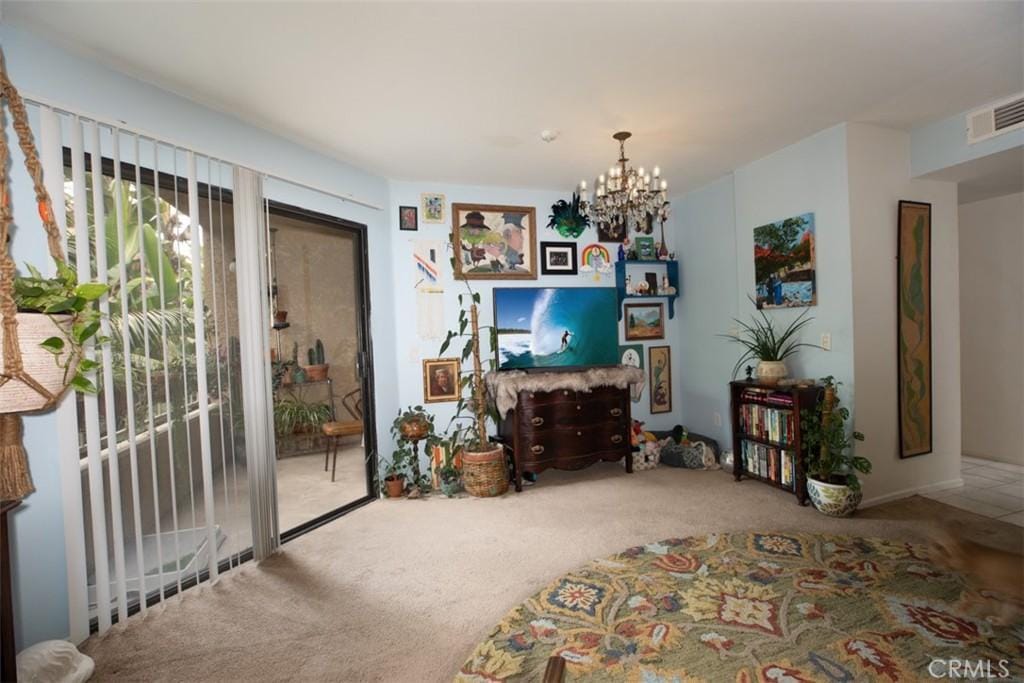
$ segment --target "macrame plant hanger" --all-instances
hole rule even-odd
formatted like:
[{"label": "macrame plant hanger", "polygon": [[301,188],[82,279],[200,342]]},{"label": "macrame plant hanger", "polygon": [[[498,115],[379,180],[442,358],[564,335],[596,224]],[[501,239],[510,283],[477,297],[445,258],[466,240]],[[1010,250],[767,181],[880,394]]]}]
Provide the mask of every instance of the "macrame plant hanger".
[{"label": "macrame plant hanger", "polygon": [[[0,451],[0,632],[0,678],[5,681],[16,681],[17,673],[13,626],[13,608],[8,526],[8,513],[20,504],[20,500],[34,491],[22,438],[22,414],[53,408],[66,388],[53,389],[51,383],[42,382],[26,370],[18,335],[18,314],[14,296],[15,265],[11,252],[11,230],[13,223],[11,204],[10,154],[7,141],[4,105],[9,109],[28,173],[32,180],[39,213],[47,237],[49,252],[55,263],[65,263],[59,229],[54,220],[51,200],[43,182],[42,170],[22,99],[8,76],[2,50],[0,52],[0,191],[0,326],[2,338],[2,366],[0,370]],[[41,348],[28,349],[27,353],[48,353]]]}]

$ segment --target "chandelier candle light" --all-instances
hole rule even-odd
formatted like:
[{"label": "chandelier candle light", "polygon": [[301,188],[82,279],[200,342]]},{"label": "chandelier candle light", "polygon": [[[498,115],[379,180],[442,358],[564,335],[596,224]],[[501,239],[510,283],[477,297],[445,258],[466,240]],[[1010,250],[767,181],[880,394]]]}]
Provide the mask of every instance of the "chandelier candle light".
[{"label": "chandelier candle light", "polygon": [[591,220],[607,224],[615,233],[631,222],[636,226],[643,226],[649,215],[663,222],[668,215],[667,181],[661,178],[659,167],[655,166],[651,172],[646,172],[642,166],[636,169],[627,165],[628,160],[624,149],[625,141],[633,135],[627,131],[619,131],[612,136],[620,144],[620,157],[617,164],[610,167],[607,176],[603,174],[598,176],[596,189],[592,200],[588,199],[587,181],[580,181],[579,192],[582,199],[580,207]]}]

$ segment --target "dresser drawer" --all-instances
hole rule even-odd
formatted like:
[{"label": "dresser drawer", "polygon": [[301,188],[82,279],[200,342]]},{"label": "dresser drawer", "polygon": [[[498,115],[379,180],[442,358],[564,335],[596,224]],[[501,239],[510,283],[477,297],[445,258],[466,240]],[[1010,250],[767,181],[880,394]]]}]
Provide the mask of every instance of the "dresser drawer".
[{"label": "dresser drawer", "polygon": [[520,441],[524,462],[541,462],[568,458],[590,453],[617,451],[628,451],[630,445],[628,430],[625,424],[584,429],[562,428],[521,436]]},{"label": "dresser drawer", "polygon": [[553,429],[611,424],[617,425],[627,420],[629,414],[628,405],[625,399],[620,397],[592,396],[580,393],[576,400],[547,403],[521,405],[518,410],[518,416],[520,433],[526,433]]}]

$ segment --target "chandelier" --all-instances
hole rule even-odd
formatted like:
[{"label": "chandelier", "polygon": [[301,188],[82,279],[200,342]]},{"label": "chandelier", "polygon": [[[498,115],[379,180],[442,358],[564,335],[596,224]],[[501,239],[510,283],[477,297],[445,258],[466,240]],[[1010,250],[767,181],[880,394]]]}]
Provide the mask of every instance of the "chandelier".
[{"label": "chandelier", "polygon": [[669,204],[666,198],[667,190],[667,181],[661,178],[659,167],[655,166],[651,172],[646,172],[642,166],[636,169],[627,165],[628,160],[624,149],[625,141],[631,137],[631,132],[621,130],[612,136],[620,144],[620,157],[617,164],[610,167],[607,175],[599,175],[593,197],[589,198],[586,180],[580,182],[581,210],[593,221],[606,224],[609,232],[614,235],[624,237],[627,225],[631,223],[639,230],[650,231],[650,223],[654,220],[664,221],[668,216]]}]

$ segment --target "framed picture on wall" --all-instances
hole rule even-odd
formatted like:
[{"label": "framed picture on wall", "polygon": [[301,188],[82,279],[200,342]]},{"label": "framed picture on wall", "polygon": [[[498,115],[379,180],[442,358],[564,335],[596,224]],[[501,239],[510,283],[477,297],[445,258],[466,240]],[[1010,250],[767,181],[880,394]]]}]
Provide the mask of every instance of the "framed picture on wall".
[{"label": "framed picture on wall", "polygon": [[424,401],[430,403],[455,401],[459,399],[460,360],[456,358],[423,359],[423,379]]},{"label": "framed picture on wall", "polygon": [[547,275],[578,275],[577,246],[576,242],[542,242],[540,246],[541,254],[541,273]]},{"label": "framed picture on wall", "polygon": [[421,193],[421,208],[423,216],[423,222],[428,223],[445,223],[445,195],[438,193]]},{"label": "framed picture on wall", "polygon": [[399,206],[399,228],[403,231],[414,231],[418,230],[418,208],[415,206]]},{"label": "framed picture on wall", "polygon": [[[620,364],[624,366],[638,367],[641,371],[645,368],[644,353],[644,348],[642,344],[619,345]],[[640,401],[646,383],[644,379],[630,386],[631,399],[635,404]]]},{"label": "framed picture on wall", "polygon": [[624,309],[625,340],[646,340],[663,339],[665,330],[664,313],[664,303],[626,303]]},{"label": "framed picture on wall", "polygon": [[671,354],[670,346],[653,346],[648,349],[649,357],[648,362],[650,386],[650,413],[655,414],[671,412],[672,408]]},{"label": "framed picture on wall", "polygon": [[931,204],[900,200],[898,208],[897,284],[897,313],[898,411],[900,458],[907,458],[929,453],[933,450],[931,289]]},{"label": "framed picture on wall", "polygon": [[452,210],[455,275],[456,279],[537,279],[536,259],[536,209],[531,207],[453,203]]},{"label": "framed picture on wall", "polygon": [[815,226],[814,212],[800,215],[754,228],[754,250],[756,301],[757,308],[807,307],[816,305]]}]

